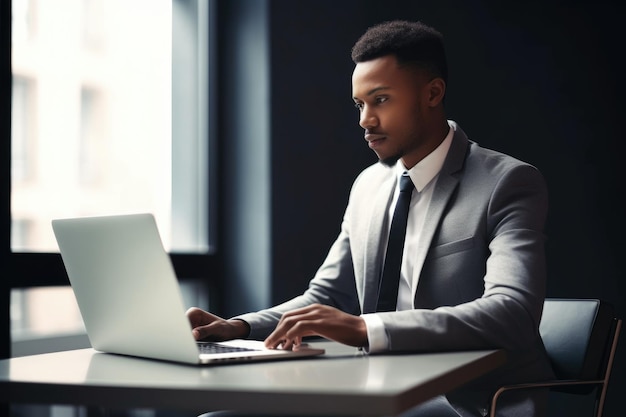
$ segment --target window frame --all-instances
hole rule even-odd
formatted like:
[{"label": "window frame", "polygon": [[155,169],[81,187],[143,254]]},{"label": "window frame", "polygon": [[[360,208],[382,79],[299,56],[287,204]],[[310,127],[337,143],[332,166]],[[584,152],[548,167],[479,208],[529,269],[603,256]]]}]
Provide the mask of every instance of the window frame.
[{"label": "window frame", "polygon": [[[0,345],[0,358],[10,358],[11,335],[10,322],[10,295],[12,289],[48,286],[67,286],[69,283],[63,262],[59,253],[34,252],[12,252],[11,243],[11,94],[1,94],[0,99],[0,229],[1,242],[0,255],[4,271],[0,284]],[[206,141],[204,149],[208,153],[207,160],[207,218],[204,226],[209,228],[209,249],[201,253],[170,252],[170,256],[175,271],[180,281],[191,279],[201,281],[208,288],[207,301],[210,306],[219,300],[219,257],[215,244],[219,230],[212,226],[217,225],[216,180],[217,171],[216,160],[215,122],[209,119],[208,128],[203,131]],[[11,41],[12,31],[12,0],[0,2],[0,91],[12,91]],[[213,62],[216,51],[214,46],[216,32],[214,2],[208,1],[205,8],[198,8],[208,13],[208,31],[203,34],[211,44],[208,49],[208,60]],[[212,88],[215,84],[215,65],[206,65],[206,88]],[[213,101],[209,99],[206,110],[209,115],[213,115],[215,107]],[[172,0],[173,2],[190,3],[197,0]]]}]

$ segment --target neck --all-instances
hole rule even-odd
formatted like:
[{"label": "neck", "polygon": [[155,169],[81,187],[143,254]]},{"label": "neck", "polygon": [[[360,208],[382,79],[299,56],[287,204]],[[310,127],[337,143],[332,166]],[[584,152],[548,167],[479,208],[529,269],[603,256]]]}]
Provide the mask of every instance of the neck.
[{"label": "neck", "polygon": [[445,117],[436,123],[431,124],[431,128],[427,129],[424,133],[424,138],[426,138],[419,150],[419,154],[407,155],[401,158],[402,162],[406,169],[410,169],[435,150],[444,140],[449,132],[450,127]]}]

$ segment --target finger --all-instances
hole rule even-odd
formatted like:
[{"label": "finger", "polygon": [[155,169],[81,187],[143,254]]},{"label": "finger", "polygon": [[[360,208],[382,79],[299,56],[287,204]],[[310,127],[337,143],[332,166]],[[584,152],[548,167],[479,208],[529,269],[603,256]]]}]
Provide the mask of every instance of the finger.
[{"label": "finger", "polygon": [[193,329],[192,332],[196,340],[212,340],[216,341],[222,339],[221,330],[218,324],[214,323],[210,323],[210,324],[202,326],[198,326]]},{"label": "finger", "polygon": [[195,340],[199,341],[205,338],[206,331],[201,327],[196,327],[192,329],[192,334]]},{"label": "finger", "polygon": [[194,340],[198,341],[199,339],[200,333],[194,328],[193,327],[191,332],[194,339]]},{"label": "finger", "polygon": [[307,306],[286,312],[282,316],[273,332],[265,339],[265,345],[269,348],[275,349],[286,340],[291,340],[297,338],[301,341],[301,336],[315,335],[317,334],[314,327],[316,323],[319,323],[319,316],[324,312],[319,310],[325,307],[317,304]]},{"label": "finger", "polygon": [[298,336],[293,340],[292,350],[296,351],[299,350],[302,345],[302,337]]},{"label": "finger", "polygon": [[192,327],[195,327],[209,323],[217,317],[211,314],[200,309],[196,307],[193,307],[187,310],[186,315]]},{"label": "finger", "polygon": [[200,309],[195,308],[191,308],[186,311],[186,316],[192,327],[192,328],[196,326],[198,321],[198,311],[196,311]]},{"label": "finger", "polygon": [[274,349],[278,348],[282,344],[283,349],[288,343],[289,338],[286,333],[291,330],[293,326],[297,325],[298,320],[287,319],[281,318],[281,320],[274,330],[265,340],[265,344],[267,348]]},{"label": "finger", "polygon": [[317,333],[314,328],[317,321],[300,320],[293,322],[288,321],[282,326],[278,327],[265,340],[265,345],[269,348],[274,348],[292,349],[302,343],[302,337],[307,336],[316,335]]},{"label": "finger", "polygon": [[293,346],[293,340],[287,339],[280,344],[278,348],[284,350],[292,350]]},{"label": "finger", "polygon": [[304,315],[310,314],[315,311],[322,307],[320,304],[313,304],[286,312],[281,316],[281,320]]},{"label": "finger", "polygon": [[276,349],[280,348],[285,339],[277,337],[274,333],[274,332],[268,336],[264,341],[264,344],[266,348],[271,349]]}]

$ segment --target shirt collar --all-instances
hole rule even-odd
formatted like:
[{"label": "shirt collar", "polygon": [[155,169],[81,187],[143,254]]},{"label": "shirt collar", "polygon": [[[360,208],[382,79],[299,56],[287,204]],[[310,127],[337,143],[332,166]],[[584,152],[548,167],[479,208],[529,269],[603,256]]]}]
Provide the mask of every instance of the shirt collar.
[{"label": "shirt collar", "polygon": [[[442,167],[451,144],[454,132],[454,126],[449,123],[450,127],[449,131],[445,138],[439,146],[408,171],[410,177],[417,191],[420,192],[438,175]],[[398,160],[395,167],[398,177],[407,171],[401,160]]]}]

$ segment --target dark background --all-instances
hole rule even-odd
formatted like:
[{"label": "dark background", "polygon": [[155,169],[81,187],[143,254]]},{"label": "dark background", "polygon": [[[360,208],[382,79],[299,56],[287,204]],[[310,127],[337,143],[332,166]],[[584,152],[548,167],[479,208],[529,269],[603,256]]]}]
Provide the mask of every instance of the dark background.
[{"label": "dark background", "polygon": [[[622,113],[624,109],[623,21],[626,16],[624,3],[603,1],[520,2],[451,0],[421,1],[301,1],[275,0],[267,2],[237,1],[223,2],[218,10],[222,35],[236,33],[238,25],[258,24],[258,34],[265,36],[266,63],[236,55],[236,41],[227,35],[220,38],[220,80],[231,78],[221,88],[222,115],[219,142],[225,173],[234,173],[247,161],[255,160],[246,149],[247,140],[259,145],[252,126],[249,134],[231,133],[247,120],[239,118],[241,107],[255,94],[254,87],[242,92],[233,70],[242,64],[251,69],[257,63],[267,70],[268,104],[247,109],[266,118],[269,132],[265,146],[270,181],[269,202],[253,209],[269,232],[269,239],[239,229],[238,237],[231,237],[241,214],[230,214],[242,201],[235,196],[254,187],[255,177],[233,182],[224,174],[222,197],[225,263],[226,315],[287,300],[303,291],[337,234],[351,184],[358,172],[376,160],[363,139],[357,113],[352,104],[350,47],[369,26],[390,19],[422,20],[444,33],[450,69],[446,106],[449,118],[457,121],[471,139],[484,146],[508,153],[538,167],[547,179],[551,201],[547,227],[548,273],[548,297],[602,298],[613,303],[620,317],[625,317],[626,303],[624,277],[624,193]],[[606,416],[622,416],[619,405],[625,386],[626,343],[621,342],[608,395]],[[247,255],[239,249],[258,239],[258,250],[269,255],[268,273],[246,274],[241,270]],[[252,286],[261,295],[241,295]]]}]

